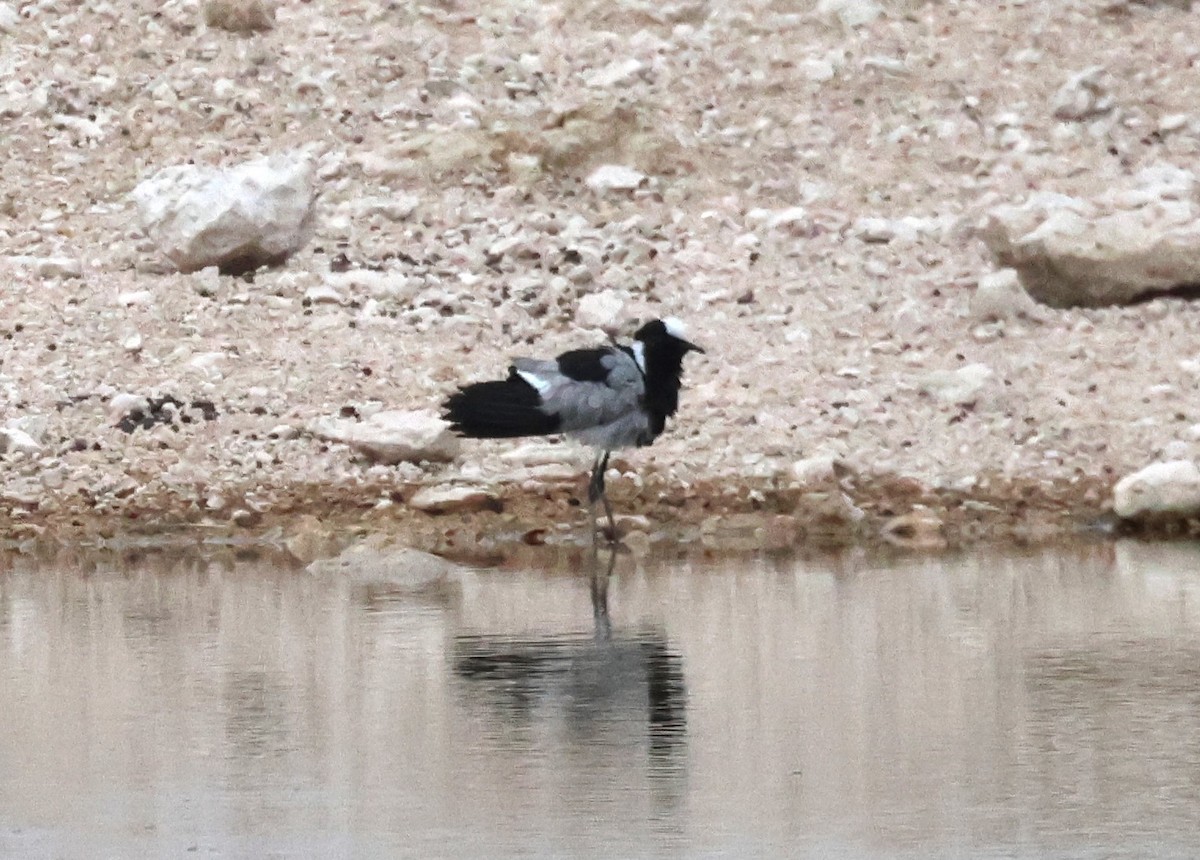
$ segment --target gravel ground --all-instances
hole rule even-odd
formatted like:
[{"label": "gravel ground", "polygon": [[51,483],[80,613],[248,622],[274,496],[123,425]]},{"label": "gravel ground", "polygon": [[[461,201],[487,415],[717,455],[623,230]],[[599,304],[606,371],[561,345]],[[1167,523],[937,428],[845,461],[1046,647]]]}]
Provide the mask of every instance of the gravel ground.
[{"label": "gravel ground", "polygon": [[[246,35],[208,26],[200,2],[10,3],[0,5],[2,188],[0,228],[0,423],[25,429],[42,448],[0,456],[0,531],[9,538],[151,531],[181,524],[297,535],[321,523],[407,530],[431,547],[499,534],[553,542],[580,531],[574,512],[589,454],[568,448],[467,442],[456,463],[373,466],[305,432],[313,420],[390,409],[433,409],[456,382],[488,378],[514,354],[546,355],[603,337],[605,299],[626,336],[640,317],[679,315],[708,355],[689,359],[681,412],[652,448],[624,454],[609,485],[631,533],[679,538],[734,534],[779,547],[822,534],[889,535],[922,544],[1013,534],[1045,537],[1103,516],[1112,482],[1157,458],[1200,458],[1200,307],[1176,299],[1108,309],[1039,309],[1006,322],[988,322],[971,310],[975,283],[995,269],[974,229],[988,210],[1038,190],[1092,196],[1157,163],[1196,168],[1200,137],[1188,114],[1200,101],[1200,15],[1173,4],[881,1],[882,15],[854,27],[806,2],[554,2],[455,3],[281,2],[271,29]],[[151,172],[186,161],[221,166],[296,148],[317,158],[320,194],[316,236],[281,268],[239,277],[174,273],[139,230],[128,192]],[[1096,117],[1063,122],[1052,114],[1056,92],[1073,74],[1100,65],[1112,106]],[[124,432],[113,400],[127,394],[178,399],[191,420]],[[430,518],[406,504],[417,488],[468,482],[487,497],[470,513]],[[601,164],[629,165],[649,178],[634,192],[597,192],[584,181]]]}]

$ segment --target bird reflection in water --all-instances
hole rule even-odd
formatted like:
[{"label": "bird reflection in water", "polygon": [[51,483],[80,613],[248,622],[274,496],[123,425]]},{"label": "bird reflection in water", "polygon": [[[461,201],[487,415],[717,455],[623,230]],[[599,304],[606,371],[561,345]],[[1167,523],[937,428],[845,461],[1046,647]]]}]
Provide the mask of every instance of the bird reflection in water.
[{"label": "bird reflection in water", "polygon": [[608,589],[618,550],[612,549],[603,562],[594,549],[590,577],[593,618],[592,631],[526,636],[476,634],[455,637],[453,668],[465,694],[481,702],[515,728],[534,728],[556,723],[564,729],[564,740],[571,746],[602,745],[607,748],[648,749],[650,777],[671,779],[683,775],[686,756],[686,689],[681,657],[660,629],[614,630],[608,609]]}]

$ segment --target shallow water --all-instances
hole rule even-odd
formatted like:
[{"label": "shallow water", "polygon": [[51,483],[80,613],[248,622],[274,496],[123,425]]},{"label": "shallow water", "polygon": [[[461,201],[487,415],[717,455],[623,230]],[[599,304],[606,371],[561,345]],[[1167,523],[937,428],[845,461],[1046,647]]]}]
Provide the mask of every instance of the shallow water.
[{"label": "shallow water", "polygon": [[620,557],[606,594],[593,595],[586,569],[477,571],[454,586],[418,593],[283,570],[258,563],[145,562],[134,566],[17,563],[0,576],[0,857],[515,857],[1193,857],[1200,836],[1200,547],[1106,545],[1013,557],[980,556],[878,563],[857,555],[814,561],[660,564],[646,570]]}]

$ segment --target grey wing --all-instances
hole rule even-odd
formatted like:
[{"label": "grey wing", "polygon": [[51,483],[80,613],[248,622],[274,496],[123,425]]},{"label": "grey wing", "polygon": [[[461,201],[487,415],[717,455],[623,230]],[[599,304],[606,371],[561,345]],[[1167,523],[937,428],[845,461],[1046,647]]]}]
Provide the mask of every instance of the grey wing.
[{"label": "grey wing", "polygon": [[570,378],[560,372],[556,361],[519,358],[514,361],[513,365],[518,374],[537,390],[542,400],[542,411],[560,416],[562,432],[570,432],[611,423],[638,411],[645,390],[642,375],[633,358],[621,350],[611,350],[600,359],[607,372],[606,381],[583,381]]}]

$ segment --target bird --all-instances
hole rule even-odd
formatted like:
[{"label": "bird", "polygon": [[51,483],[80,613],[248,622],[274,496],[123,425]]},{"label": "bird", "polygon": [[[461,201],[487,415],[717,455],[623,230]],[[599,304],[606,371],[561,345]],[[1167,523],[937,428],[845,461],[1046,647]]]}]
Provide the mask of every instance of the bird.
[{"label": "bird", "polygon": [[595,503],[602,502],[610,536],[616,536],[612,507],[607,497],[604,477],[611,453],[618,449],[647,446],[665,431],[666,421],[678,411],[683,359],[690,352],[705,353],[703,349],[686,339],[684,324],[676,317],[650,320],[637,329],[628,345],[612,339],[609,344],[567,351],[552,359],[516,358],[509,367],[507,378],[459,386],[442,404],[444,418],[461,437],[485,439],[514,438],[563,434],[597,450],[588,485],[589,508],[592,512],[593,539],[596,539]]}]

